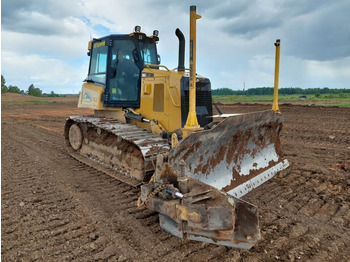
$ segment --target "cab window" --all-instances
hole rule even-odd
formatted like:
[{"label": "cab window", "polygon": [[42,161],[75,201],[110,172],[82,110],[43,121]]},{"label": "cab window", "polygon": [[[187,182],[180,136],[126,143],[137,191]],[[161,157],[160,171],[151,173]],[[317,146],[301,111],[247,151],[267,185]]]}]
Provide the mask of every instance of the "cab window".
[{"label": "cab window", "polygon": [[139,46],[141,54],[144,64],[158,64],[158,61],[156,51],[156,46],[155,42],[152,42],[148,40],[148,41],[143,42],[139,42]]},{"label": "cab window", "polygon": [[94,43],[93,47],[89,73],[88,78],[88,80],[90,80],[98,83],[105,84],[106,78],[107,61],[108,47],[104,45],[104,42],[96,42],[98,43]]},{"label": "cab window", "polygon": [[136,46],[134,41],[128,39],[126,40],[113,40],[113,46],[111,52],[111,63],[110,61],[111,75],[109,85],[109,95],[110,102],[122,102],[137,102],[139,99],[140,82],[141,70],[135,62]]}]

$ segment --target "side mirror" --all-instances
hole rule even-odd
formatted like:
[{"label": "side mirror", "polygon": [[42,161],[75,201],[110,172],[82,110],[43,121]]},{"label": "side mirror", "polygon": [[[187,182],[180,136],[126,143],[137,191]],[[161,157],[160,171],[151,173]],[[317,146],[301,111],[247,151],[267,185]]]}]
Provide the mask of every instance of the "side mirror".
[{"label": "side mirror", "polygon": [[159,66],[161,63],[161,59],[160,55],[157,55],[157,62]]}]

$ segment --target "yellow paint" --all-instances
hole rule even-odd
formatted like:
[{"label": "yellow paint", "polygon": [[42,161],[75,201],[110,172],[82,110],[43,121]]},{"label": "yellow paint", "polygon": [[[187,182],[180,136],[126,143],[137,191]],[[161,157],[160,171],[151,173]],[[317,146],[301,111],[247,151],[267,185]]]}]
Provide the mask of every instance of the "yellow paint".
[{"label": "yellow paint", "polygon": [[84,83],[80,94],[78,105],[78,107],[96,109],[103,109],[103,105],[101,100],[101,96],[103,92],[103,87],[89,83]]},{"label": "yellow paint", "polygon": [[[146,128],[150,131],[158,134],[164,131],[171,132],[182,128],[181,111],[181,80],[184,74],[169,70],[165,65],[146,65],[142,72],[141,86],[140,95],[140,108],[132,108],[135,112],[140,114],[151,122],[142,122],[135,120],[127,120],[128,122],[133,123],[142,128]],[[189,101],[189,112],[184,131],[184,137],[194,131],[201,130],[196,115],[196,35],[196,20],[202,17],[196,13],[196,7],[192,5],[190,15],[190,66]],[[112,111],[121,111],[121,108],[111,107],[104,107],[101,99],[104,87],[89,83],[84,83],[82,89],[79,101],[78,107],[82,107],[95,109],[95,113],[100,115],[107,114],[111,115]],[[106,45],[105,41],[93,43],[93,48],[97,48]],[[114,94],[117,91],[113,88],[110,92]],[[88,48],[91,49],[91,41]],[[118,113],[118,116],[122,115]]]},{"label": "yellow paint", "polygon": [[172,133],[171,138],[171,148],[176,148],[174,147],[178,146],[179,141],[178,143],[178,137],[176,133]]},{"label": "yellow paint", "polygon": [[189,220],[195,223],[199,223],[203,220],[202,219],[201,215],[197,212],[190,212],[189,216]]},{"label": "yellow paint", "polygon": [[[141,97],[140,108],[134,108],[135,113],[138,113],[147,119],[152,120],[156,120],[150,123],[141,122],[134,120],[128,120],[141,128],[147,128],[151,133],[159,134],[164,131],[173,131],[181,128],[181,81],[182,75],[174,71],[170,71],[164,67],[160,67],[160,69],[154,69],[146,67],[143,71],[143,73],[150,73],[151,77],[143,77],[141,83]],[[91,108],[101,112],[120,111],[122,108],[110,107],[104,107],[101,98],[103,91],[103,87],[90,83],[84,83],[81,92],[79,100],[78,107]],[[116,91],[112,89],[112,93]]]},{"label": "yellow paint", "polygon": [[91,51],[92,47],[92,41],[91,39],[88,43],[88,50]]},{"label": "yellow paint", "polygon": [[196,20],[202,17],[196,13],[196,7],[191,5],[190,12],[190,68],[189,91],[189,111],[184,129],[196,129],[200,128],[197,118],[196,113]]},{"label": "yellow paint", "polygon": [[188,221],[188,212],[185,206],[180,205],[176,205],[176,214],[177,218],[184,221]]},{"label": "yellow paint", "polygon": [[143,87],[143,94],[146,95],[151,95],[152,89],[152,84],[148,83],[149,84],[145,84]]},{"label": "yellow paint", "polygon": [[277,113],[279,113],[280,112],[278,104],[278,94],[279,76],[279,71],[280,53],[280,41],[278,38],[275,43],[276,48],[275,63],[275,70],[274,89],[274,93],[272,110],[273,110]]},{"label": "yellow paint", "polygon": [[[152,77],[146,77],[142,78],[141,89],[141,97],[140,108],[134,110],[138,113],[150,120],[156,119],[163,130],[170,131],[170,132],[181,128],[181,101],[180,92],[182,75],[168,69],[160,65],[160,69],[154,69],[147,66],[143,71],[143,73],[148,73],[152,75]],[[159,132],[159,129],[153,127],[152,129],[149,123],[147,128],[152,132]],[[144,129],[145,123],[138,123],[133,122]]]},{"label": "yellow paint", "polygon": [[93,45],[93,48],[97,48],[103,46],[105,46],[105,41],[101,41],[103,42],[98,42]]},{"label": "yellow paint", "polygon": [[194,223],[199,223],[202,221],[202,217],[199,212],[193,211],[189,211],[186,206],[180,205],[176,205],[176,217],[181,220],[184,221],[190,221]]}]

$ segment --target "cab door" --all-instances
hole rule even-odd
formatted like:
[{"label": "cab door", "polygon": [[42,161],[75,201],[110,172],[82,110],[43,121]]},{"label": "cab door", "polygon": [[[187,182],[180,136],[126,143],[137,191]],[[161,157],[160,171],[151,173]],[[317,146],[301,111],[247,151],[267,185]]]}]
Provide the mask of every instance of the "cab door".
[{"label": "cab door", "polygon": [[112,41],[112,46],[110,49],[110,55],[109,66],[110,68],[109,79],[107,80],[104,101],[104,105],[108,106],[129,107],[138,108],[140,104],[140,97],[141,75],[142,66],[139,63],[137,47],[135,41],[129,38],[130,39],[117,39]]}]

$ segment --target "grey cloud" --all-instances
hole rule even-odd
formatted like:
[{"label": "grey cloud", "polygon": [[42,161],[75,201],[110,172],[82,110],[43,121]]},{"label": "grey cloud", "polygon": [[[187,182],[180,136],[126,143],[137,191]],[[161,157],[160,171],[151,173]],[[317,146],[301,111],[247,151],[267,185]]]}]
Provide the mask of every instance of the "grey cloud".
[{"label": "grey cloud", "polygon": [[340,3],[333,3],[333,5],[326,6],[322,9],[307,16],[303,17],[297,18],[286,27],[286,38],[291,42],[288,46],[287,52],[303,59],[323,61],[328,60],[333,60],[350,56],[350,19],[347,11],[350,10],[350,3],[345,1]]},{"label": "grey cloud", "polygon": [[315,1],[307,0],[293,1],[275,1],[267,2],[257,1],[223,1],[214,5],[205,5],[205,13],[208,19],[216,20],[218,29],[233,37],[237,36],[248,41],[255,38],[262,38],[265,36],[276,36],[276,38],[282,37],[284,41],[288,41],[285,52],[290,55],[309,60],[332,60],[344,57],[350,56],[350,20],[349,15],[350,5],[350,1],[335,1],[321,0]]},{"label": "grey cloud", "polygon": [[18,0],[14,1],[10,0],[2,0],[2,11],[1,15],[2,29],[15,32],[26,33],[40,35],[68,35],[77,33],[74,24],[80,24],[73,16],[77,10],[76,6],[80,3],[76,1],[69,1],[65,0],[57,1],[49,0],[45,1],[37,0]]},{"label": "grey cloud", "polygon": [[282,1],[280,6],[281,12],[282,15],[286,17],[293,17],[300,16],[306,14],[308,14],[312,12],[322,8],[328,5],[331,2],[328,0],[319,0],[315,1],[309,0],[301,0],[295,1],[289,0],[291,1]]},{"label": "grey cloud", "polygon": [[205,12],[208,16],[208,18],[215,19],[231,19],[238,16],[242,15],[242,13],[245,13],[251,4],[251,2],[249,1],[239,0],[241,1],[223,1],[219,4],[214,4],[206,6],[206,12]]},{"label": "grey cloud", "polygon": [[257,1],[250,1],[238,0],[236,1],[224,1],[211,6],[206,6],[207,8],[205,12],[207,18],[218,22],[218,29],[230,35],[238,35],[248,39],[254,38],[259,35],[259,33],[265,30],[279,26],[279,22],[281,22],[281,18],[276,15],[279,9],[278,5],[274,6],[270,8],[272,2],[264,3]]},{"label": "grey cloud", "polygon": [[59,1],[55,0],[44,0],[46,1],[38,0],[2,0],[2,17],[4,16],[6,17],[11,16],[19,11],[29,10],[40,13],[44,14],[48,14],[55,18],[60,18],[73,15],[78,11],[77,8],[81,3],[80,1],[62,0]]},{"label": "grey cloud", "polygon": [[226,23],[226,25],[223,25],[222,28],[223,31],[229,34],[242,36],[248,39],[251,39],[258,36],[263,32],[269,29],[274,28],[280,26],[281,19],[276,19],[271,17],[265,16],[259,16],[255,15],[254,17],[250,17],[250,19],[240,18],[234,19]]},{"label": "grey cloud", "polygon": [[286,22],[296,17],[311,13],[317,10],[321,9],[330,4],[330,2],[326,0],[311,1],[307,0],[293,1],[295,0],[280,1],[278,0],[266,2],[258,1],[246,1],[242,0],[230,1],[227,0],[215,5],[206,5],[206,13],[210,19],[217,20],[223,20],[218,28],[230,35],[238,35],[250,39],[258,36],[269,30],[280,27]]}]

